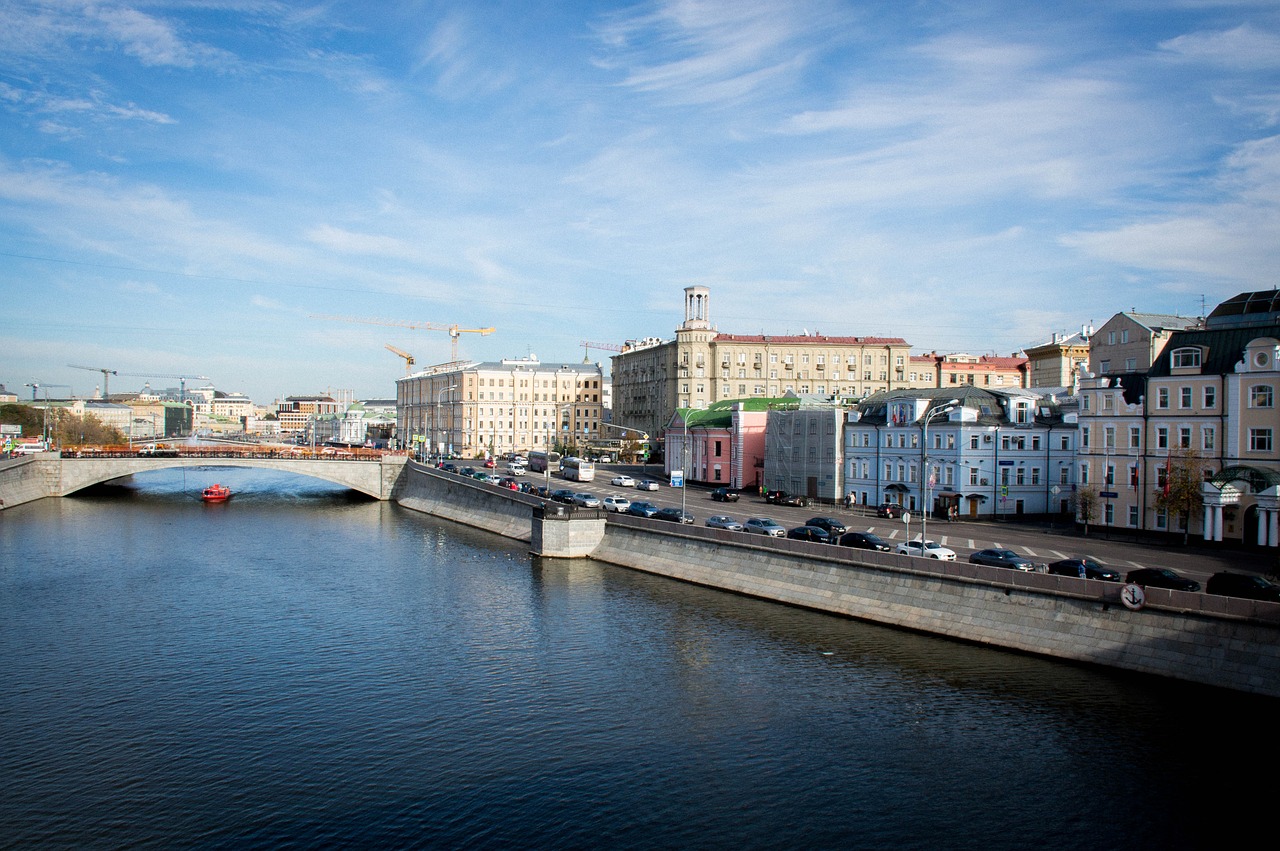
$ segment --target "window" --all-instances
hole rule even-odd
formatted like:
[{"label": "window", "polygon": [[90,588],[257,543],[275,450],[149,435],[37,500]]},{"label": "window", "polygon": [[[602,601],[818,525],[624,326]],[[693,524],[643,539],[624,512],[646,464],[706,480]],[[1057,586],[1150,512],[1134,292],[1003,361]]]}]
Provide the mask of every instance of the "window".
[{"label": "window", "polygon": [[1197,368],[1201,366],[1201,350],[1198,348],[1182,348],[1175,350],[1172,354],[1172,364],[1173,368]]},{"label": "window", "polygon": [[1255,385],[1250,388],[1250,408],[1273,408],[1274,395],[1273,388],[1269,385]]},{"label": "window", "polygon": [[1129,431],[1129,448],[1136,449],[1141,447],[1141,428],[1138,426],[1130,426]]},{"label": "window", "polygon": [[1128,525],[1135,528],[1138,526],[1139,510],[1137,506],[1129,506],[1128,511]]},{"label": "window", "polygon": [[1180,408],[1186,409],[1192,407],[1192,387],[1180,387]]},{"label": "window", "polygon": [[1164,409],[1169,408],[1170,400],[1169,388],[1165,387],[1159,387],[1157,393],[1157,408]]},{"label": "window", "polygon": [[1106,426],[1104,429],[1104,448],[1109,449],[1116,449],[1116,437],[1114,427],[1110,426]]},{"label": "window", "polygon": [[1273,445],[1271,428],[1249,428],[1249,441],[1250,451],[1261,452],[1271,452]]},{"label": "window", "polygon": [[1080,428],[1080,432],[1081,449],[1087,449],[1090,447],[1090,426],[1084,426]]},{"label": "window", "polygon": [[1211,386],[1207,386],[1203,388],[1203,407],[1209,409],[1216,408],[1216,388]]},{"label": "window", "polygon": [[1102,360],[1100,364],[1100,369],[1101,373],[1105,374],[1110,372],[1110,360]]},{"label": "window", "polygon": [[1106,526],[1114,525],[1114,506],[1109,502],[1107,502],[1104,507],[1104,519]]},{"label": "window", "polygon": [[1167,427],[1162,426],[1156,428],[1156,448],[1166,450],[1169,448],[1169,433]]},{"label": "window", "polygon": [[1105,484],[1112,487],[1115,483],[1115,464],[1106,464],[1105,480]]},{"label": "window", "polygon": [[979,484],[979,472],[977,468],[970,468],[969,473],[969,483],[971,486],[975,486]]},{"label": "window", "polygon": [[1215,450],[1216,446],[1216,431],[1214,427],[1205,425],[1202,429],[1202,449],[1210,451]]},{"label": "window", "polygon": [[1086,486],[1089,482],[1089,468],[1087,464],[1080,464],[1079,471],[1079,483]]},{"label": "window", "polygon": [[1121,343],[1126,345],[1129,341],[1129,330],[1124,328],[1121,332]]},{"label": "window", "polygon": [[1070,471],[1068,466],[1064,465],[1060,467],[1059,483],[1063,485],[1069,484],[1069,477]]},{"label": "window", "polygon": [[1178,446],[1182,449],[1191,449],[1192,432],[1192,428],[1183,426],[1179,428]]},{"label": "window", "polygon": [[975,450],[979,448],[979,436],[975,434],[970,436],[969,444],[971,449]]},{"label": "window", "polygon": [[1125,362],[1125,370],[1128,372],[1133,372],[1137,370],[1137,363],[1136,358],[1127,358]]}]

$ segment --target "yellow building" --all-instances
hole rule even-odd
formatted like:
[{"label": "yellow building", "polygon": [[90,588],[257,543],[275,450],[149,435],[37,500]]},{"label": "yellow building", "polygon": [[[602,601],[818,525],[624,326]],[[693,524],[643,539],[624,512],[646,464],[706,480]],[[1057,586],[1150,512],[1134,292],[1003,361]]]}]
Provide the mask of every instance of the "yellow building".
[{"label": "yellow building", "polygon": [[906,387],[910,345],[901,338],[826,336],[818,333],[795,335],[745,335],[718,332],[710,322],[709,289],[698,285],[685,288],[685,317],[671,341],[655,338],[628,341],[622,352],[611,359],[614,423],[659,436],[679,408],[701,409],[728,399],[778,397],[788,393],[857,399],[878,391]]},{"label": "yellow building", "polygon": [[430,452],[470,457],[547,448],[559,442],[583,447],[602,436],[601,423],[605,420],[607,381],[599,364],[543,363],[534,357],[493,362],[455,362],[438,365],[397,380],[397,436],[404,446],[428,446]]}]

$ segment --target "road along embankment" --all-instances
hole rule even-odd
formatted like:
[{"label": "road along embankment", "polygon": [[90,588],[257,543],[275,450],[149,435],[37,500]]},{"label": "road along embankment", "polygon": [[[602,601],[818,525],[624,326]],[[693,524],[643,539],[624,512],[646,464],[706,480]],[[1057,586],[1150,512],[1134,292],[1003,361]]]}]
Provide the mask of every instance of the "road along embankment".
[{"label": "road along embankment", "polygon": [[543,517],[542,501],[414,464],[405,473],[400,500],[405,506],[536,544],[551,523],[557,524],[545,537],[572,541],[561,554],[592,558],[662,576],[796,606],[982,644],[1280,697],[1280,605],[1150,588],[1144,608],[1134,611],[1121,604],[1121,584],[855,550],[805,542],[773,539],[615,515],[608,518]]}]

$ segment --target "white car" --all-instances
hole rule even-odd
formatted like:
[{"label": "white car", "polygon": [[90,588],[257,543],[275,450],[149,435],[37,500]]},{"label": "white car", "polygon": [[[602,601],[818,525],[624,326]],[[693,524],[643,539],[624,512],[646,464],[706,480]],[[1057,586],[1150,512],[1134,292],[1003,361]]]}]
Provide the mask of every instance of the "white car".
[{"label": "white car", "polygon": [[632,477],[625,475],[620,475],[614,477],[611,481],[612,486],[627,487],[635,487],[635,481]]},{"label": "white car", "polygon": [[659,485],[657,482],[650,480],[642,480],[635,485],[636,489],[646,491],[659,491]]},{"label": "white car", "polygon": [[956,560],[955,552],[931,540],[922,541],[916,540],[899,544],[896,549],[896,553],[939,560],[952,561]]},{"label": "white car", "polygon": [[629,499],[623,496],[611,495],[603,498],[603,506],[605,510],[619,513],[626,512],[631,503]]}]

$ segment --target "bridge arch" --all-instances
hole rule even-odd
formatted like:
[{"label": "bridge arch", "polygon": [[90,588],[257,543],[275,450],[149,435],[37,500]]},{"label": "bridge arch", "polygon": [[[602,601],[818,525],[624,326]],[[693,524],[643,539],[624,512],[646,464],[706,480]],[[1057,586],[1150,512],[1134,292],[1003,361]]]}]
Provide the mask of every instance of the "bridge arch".
[{"label": "bridge arch", "polygon": [[387,456],[372,460],[263,458],[228,456],[224,457],[177,457],[61,458],[56,495],[65,496],[97,484],[139,473],[178,468],[238,467],[274,470],[312,477],[350,488],[376,499],[385,500],[392,498],[407,459],[402,456]]}]

